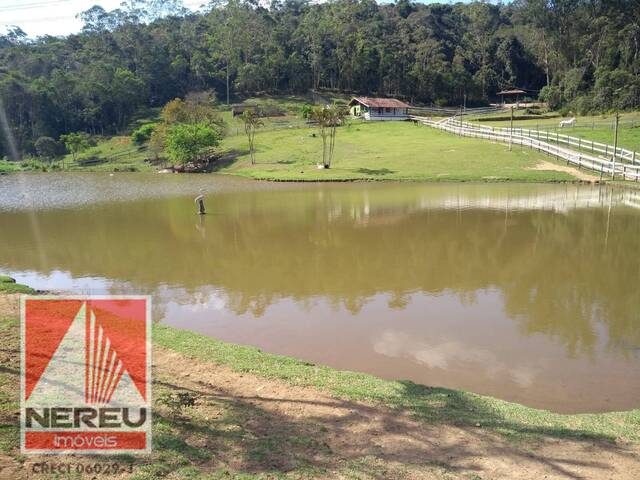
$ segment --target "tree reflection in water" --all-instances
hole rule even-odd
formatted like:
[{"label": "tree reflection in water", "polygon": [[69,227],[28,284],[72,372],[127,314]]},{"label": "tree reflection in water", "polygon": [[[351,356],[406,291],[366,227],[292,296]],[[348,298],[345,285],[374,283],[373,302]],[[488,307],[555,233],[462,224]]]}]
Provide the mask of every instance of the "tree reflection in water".
[{"label": "tree reflection in water", "polygon": [[367,305],[384,296],[388,318],[414,308],[416,317],[425,314],[413,306],[415,294],[454,297],[460,305],[473,306],[482,292],[497,291],[501,299],[492,313],[515,321],[522,335],[542,334],[564,345],[568,356],[593,356],[599,341],[606,336],[607,348],[632,358],[640,348],[640,212],[624,204],[633,202],[632,194],[593,187],[504,185],[327,185],[259,191],[248,190],[210,195],[210,216],[194,219],[191,197],[168,198],[125,203],[100,203],[89,207],[1,213],[0,268],[8,272],[35,271],[42,274],[63,270],[75,278],[100,277],[155,296],[155,303],[204,304],[203,292],[214,291],[223,301],[222,309],[235,315],[263,316],[273,304],[286,300],[305,312],[313,312],[321,302],[357,317]]}]

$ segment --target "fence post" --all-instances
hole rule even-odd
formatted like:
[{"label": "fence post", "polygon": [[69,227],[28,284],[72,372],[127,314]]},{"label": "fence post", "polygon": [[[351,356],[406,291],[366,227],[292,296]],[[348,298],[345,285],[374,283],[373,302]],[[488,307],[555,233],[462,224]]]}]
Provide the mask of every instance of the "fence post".
[{"label": "fence post", "polygon": [[509,151],[512,151],[512,147],[513,127],[513,119],[514,113],[513,106],[512,104],[510,111],[510,127],[509,146]]},{"label": "fence post", "polygon": [[[615,170],[617,153],[618,135],[619,114],[620,113],[616,112],[615,123],[614,145],[613,160],[613,170],[612,179],[615,179]],[[625,179],[624,174],[624,169],[625,167],[623,165],[623,180]]]}]

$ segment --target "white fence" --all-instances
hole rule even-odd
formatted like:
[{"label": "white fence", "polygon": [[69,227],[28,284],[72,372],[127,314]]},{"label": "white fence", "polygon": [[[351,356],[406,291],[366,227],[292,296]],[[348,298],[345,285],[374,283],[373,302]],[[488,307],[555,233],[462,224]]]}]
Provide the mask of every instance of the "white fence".
[{"label": "white fence", "polygon": [[[603,154],[608,158],[612,158],[615,151],[617,161],[635,164],[640,164],[640,156],[637,152],[614,146],[577,137],[566,135],[539,129],[529,129],[518,127],[513,127],[513,133],[521,136],[543,140],[548,143],[564,144],[569,146],[578,148],[580,150]],[[466,122],[462,122],[465,126],[478,128],[492,132],[509,132],[510,128],[479,125]],[[461,121],[454,118],[452,121],[457,124]]]},{"label": "white fence", "polygon": [[500,107],[490,107],[464,108],[455,109],[457,108],[435,107],[412,107],[408,110],[410,114],[418,116],[437,116],[441,117],[443,116],[450,117],[458,115],[462,113],[464,115],[483,115],[501,112],[506,110]]},{"label": "white fence", "polygon": [[[632,163],[626,163],[622,160],[634,162],[636,153],[625,150],[624,156],[620,153],[615,160],[601,157],[581,151],[582,143],[577,151],[570,148],[559,146],[562,141],[552,144],[556,139],[553,133],[547,142],[546,132],[516,128],[512,130],[508,128],[481,126],[462,121],[454,117],[451,117],[437,121],[422,116],[411,116],[412,119],[429,126],[462,136],[485,139],[508,144],[519,145],[533,149],[564,160],[569,164],[599,172],[601,177],[605,175],[616,178],[636,181],[640,181],[640,165]],[[564,143],[570,146],[578,146],[573,143],[574,137],[563,136]],[[597,142],[589,142],[589,147],[601,148]],[[613,154],[613,147],[610,153]]]}]

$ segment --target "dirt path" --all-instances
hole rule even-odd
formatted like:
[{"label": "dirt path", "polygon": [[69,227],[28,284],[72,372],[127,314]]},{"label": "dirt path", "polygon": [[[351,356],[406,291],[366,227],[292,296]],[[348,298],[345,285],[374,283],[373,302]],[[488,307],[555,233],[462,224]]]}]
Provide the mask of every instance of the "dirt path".
[{"label": "dirt path", "polygon": [[594,182],[599,180],[599,177],[593,174],[590,174],[571,166],[555,164],[544,160],[540,160],[535,166],[530,168],[532,170],[540,170],[555,171],[567,173],[574,176],[578,179],[584,181]]},{"label": "dirt path", "polygon": [[[459,427],[453,424],[431,424],[411,418],[407,413],[372,404],[338,399],[314,388],[294,386],[282,381],[237,373],[225,366],[196,361],[172,351],[155,347],[154,351],[155,449],[153,458],[144,460],[147,465],[135,465],[136,470],[176,464],[175,470],[167,478],[187,478],[185,467],[218,478],[232,478],[236,474],[256,475],[260,478],[282,478],[441,479],[640,479],[640,448],[636,445],[621,445],[607,442],[550,438],[536,441],[510,440],[479,427]],[[14,450],[0,456],[0,478],[35,478],[28,472],[41,458],[20,459]],[[17,297],[0,296],[0,317],[17,316]],[[15,345],[8,347],[7,332],[1,332],[3,363],[17,360]],[[167,401],[180,391],[193,405],[175,410]],[[16,415],[4,415],[1,420],[5,427],[17,421]],[[145,470],[147,479],[165,477]],[[86,461],[67,457],[63,461]],[[221,472],[229,472],[229,476],[216,476]]]}]

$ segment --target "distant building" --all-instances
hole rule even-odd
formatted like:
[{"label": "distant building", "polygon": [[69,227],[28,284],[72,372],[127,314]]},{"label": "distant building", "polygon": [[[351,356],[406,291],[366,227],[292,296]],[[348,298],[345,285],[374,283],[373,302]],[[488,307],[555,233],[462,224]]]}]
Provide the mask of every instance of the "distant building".
[{"label": "distant building", "polygon": [[495,94],[501,97],[502,103],[504,106],[506,103],[506,97],[512,98],[516,97],[515,98],[515,103],[517,107],[519,104],[520,96],[526,95],[527,92],[521,89],[514,89],[510,90],[503,90]]},{"label": "distant building", "polygon": [[390,98],[354,97],[349,104],[351,115],[369,120],[404,120],[408,119],[408,110],[411,106],[397,99]]},{"label": "distant building", "polygon": [[250,110],[256,113],[257,114],[261,114],[260,109],[258,105],[252,104],[235,104],[237,105],[232,105],[232,116],[235,117],[242,115],[244,111]]}]

